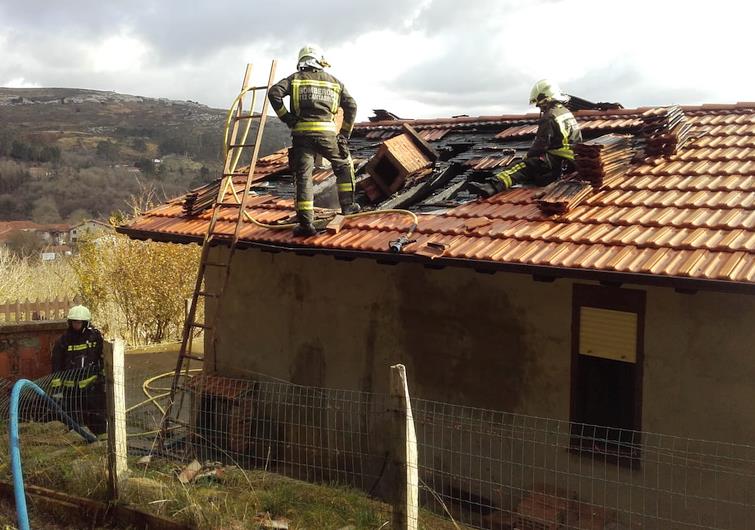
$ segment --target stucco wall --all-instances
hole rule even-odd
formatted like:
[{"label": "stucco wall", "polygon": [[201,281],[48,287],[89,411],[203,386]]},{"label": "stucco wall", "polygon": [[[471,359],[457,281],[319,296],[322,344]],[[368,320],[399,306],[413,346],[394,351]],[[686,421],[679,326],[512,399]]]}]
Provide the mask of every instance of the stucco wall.
[{"label": "stucco wall", "polygon": [[[572,298],[572,281],[536,282],[529,275],[501,273],[490,275],[459,268],[431,270],[415,264],[382,265],[367,259],[341,261],[325,256],[308,256],[247,250],[237,252],[218,323],[217,344],[206,344],[209,369],[224,375],[246,377],[256,372],[306,385],[384,392],[387,388],[389,364],[406,363],[413,395],[423,398],[559,419],[569,419]],[[754,440],[755,359],[753,355],[755,296],[701,292],[683,295],[670,289],[625,285],[647,292],[642,430],[710,439],[747,442]],[[213,304],[208,303],[208,319],[214,312]],[[209,277],[211,288],[218,278]]]},{"label": "stucco wall", "polygon": [[[751,475],[737,473],[736,466],[754,461],[746,450],[732,470],[733,448],[667,436],[643,435],[640,442],[641,460],[633,470],[605,460],[599,453],[580,457],[570,452],[570,430],[568,424],[570,409],[572,295],[574,281],[536,282],[530,275],[501,273],[490,275],[459,268],[433,270],[414,264],[383,265],[367,259],[340,261],[332,258],[246,250],[237,253],[218,322],[217,344],[205,344],[208,369],[227,376],[256,378],[261,374],[308,386],[387,392],[389,366],[399,361],[407,366],[411,394],[418,398],[530,415],[481,420],[483,413],[476,413],[481,426],[465,429],[446,418],[447,409],[420,406],[415,416],[422,453],[421,476],[447,499],[479,498],[491,510],[486,514],[475,504],[451,506],[474,521],[513,510],[526,492],[544,483],[556,486],[586,501],[622,514],[624,523],[661,530],[669,527],[670,521],[685,521],[703,527],[716,526],[722,516],[731,528],[747,528],[751,520],[747,507]],[[709,440],[751,443],[754,438],[755,362],[753,358],[755,297],[714,293],[681,294],[669,289],[624,285],[646,292],[641,430],[646,432]],[[273,447],[285,473],[297,465],[313,470],[349,452],[350,447],[313,445],[307,441],[328,439],[329,427],[318,414],[307,414],[309,402],[287,398],[288,413],[258,413],[255,422],[280,426],[277,434],[252,433]],[[364,457],[332,467],[342,471],[358,486],[357,477],[382,477],[386,427],[377,398],[367,418],[362,414],[344,416],[339,428],[366,435]],[[382,481],[369,491],[382,496]],[[210,290],[216,289],[218,277],[209,277]],[[208,305],[208,318],[215,314],[213,304]],[[690,462],[688,452],[699,454]]]}]

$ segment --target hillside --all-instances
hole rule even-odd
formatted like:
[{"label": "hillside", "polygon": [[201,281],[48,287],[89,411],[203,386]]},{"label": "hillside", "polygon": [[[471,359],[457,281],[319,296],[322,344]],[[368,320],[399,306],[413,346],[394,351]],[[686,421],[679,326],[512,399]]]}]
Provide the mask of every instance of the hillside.
[{"label": "hillside", "polygon": [[[125,208],[129,197],[140,194],[144,188],[155,188],[159,198],[176,195],[219,176],[221,169],[221,144],[227,110],[211,108],[193,101],[176,101],[90,90],[62,88],[0,88],[0,220],[32,218],[39,222],[75,221],[87,217],[106,217],[112,212]],[[267,125],[262,147],[262,155],[279,149],[289,142],[287,129],[276,119],[270,119]]]}]

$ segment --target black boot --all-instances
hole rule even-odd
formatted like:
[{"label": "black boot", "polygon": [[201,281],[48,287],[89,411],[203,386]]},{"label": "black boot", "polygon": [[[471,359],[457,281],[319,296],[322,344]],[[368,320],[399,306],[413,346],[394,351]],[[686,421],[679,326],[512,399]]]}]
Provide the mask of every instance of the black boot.
[{"label": "black boot", "polygon": [[360,212],[361,208],[359,204],[357,203],[351,203],[353,204],[346,205],[341,207],[341,213],[344,215],[352,215]]},{"label": "black boot", "polygon": [[293,230],[293,235],[296,237],[307,237],[312,236],[317,234],[317,231],[315,227],[312,223],[299,223]]}]

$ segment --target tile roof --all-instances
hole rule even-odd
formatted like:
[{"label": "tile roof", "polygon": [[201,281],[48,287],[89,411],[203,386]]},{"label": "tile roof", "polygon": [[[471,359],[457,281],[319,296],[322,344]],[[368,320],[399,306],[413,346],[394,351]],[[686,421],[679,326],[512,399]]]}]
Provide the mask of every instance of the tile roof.
[{"label": "tile roof", "polygon": [[0,241],[7,241],[15,232],[20,231],[54,232],[68,232],[72,227],[66,224],[41,224],[26,220],[19,220],[17,221],[0,221]]},{"label": "tile roof", "polygon": [[[536,205],[537,188],[514,189],[484,200],[418,209],[419,223],[411,244],[404,247],[401,257],[442,264],[466,264],[481,269],[507,269],[544,274],[623,279],[629,274],[638,282],[666,282],[678,287],[694,286],[753,291],[755,280],[755,103],[682,107],[691,126],[691,140],[674,155],[647,158],[632,166],[624,173],[606,180],[603,186],[577,206],[563,215],[547,216]],[[460,142],[474,143],[474,148],[454,159],[470,171],[490,171],[508,162],[517,150],[525,149],[536,129],[537,115],[526,115],[410,121],[422,137],[438,149]],[[305,239],[294,238],[289,230],[270,230],[245,222],[240,233],[244,242],[318,251],[379,253],[389,260],[388,243],[404,235],[412,222],[407,215],[384,213],[372,216],[347,219],[338,233],[325,233]],[[180,198],[152,210],[119,230],[133,237],[180,241],[201,241],[211,212],[188,218],[182,216]],[[587,139],[611,132],[634,133],[642,126],[640,115],[656,113],[652,108],[575,112]],[[382,141],[400,132],[402,120],[358,124],[354,131],[355,157],[366,159]],[[262,193],[251,198],[248,212],[261,222],[279,222],[292,214],[291,197]],[[288,169],[285,151],[261,159],[255,178]],[[217,225],[230,234],[233,217],[230,208]],[[322,171],[315,180],[332,178],[332,172]],[[244,187],[240,178],[236,188]]]}]

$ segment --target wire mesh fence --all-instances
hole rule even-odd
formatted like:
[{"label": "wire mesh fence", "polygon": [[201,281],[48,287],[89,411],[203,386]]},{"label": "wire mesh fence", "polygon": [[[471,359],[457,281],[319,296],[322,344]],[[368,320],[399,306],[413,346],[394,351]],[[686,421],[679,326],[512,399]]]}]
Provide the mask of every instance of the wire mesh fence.
[{"label": "wire mesh fence", "polygon": [[107,464],[105,379],[99,367],[91,366],[86,368],[55,373],[36,380],[20,389],[16,412],[18,431],[14,434],[11,429],[11,400],[13,384],[10,380],[0,380],[0,480],[12,482],[11,446],[18,443],[24,483],[56,488],[71,493],[62,480],[77,485],[76,493],[83,496],[106,499],[108,495]]},{"label": "wire mesh fence", "polygon": [[478,528],[591,529],[748,528],[755,513],[755,447],[608,428],[414,399],[413,410],[419,444],[420,476],[428,486],[422,494],[424,504],[436,512],[448,508],[458,521]]},{"label": "wire mesh fence", "polygon": [[[419,454],[420,500],[425,512],[453,518],[457,523],[474,528],[591,529],[748,528],[755,513],[755,449],[751,446],[608,428],[429,401],[415,398],[411,401]],[[193,379],[186,389],[190,409],[184,449],[206,459],[231,458],[245,466],[260,467],[308,481],[335,482],[351,485],[388,500],[394,483],[386,477],[395,457],[391,453],[391,402],[388,395],[308,387],[278,382],[245,380],[202,376]]]},{"label": "wire mesh fence", "polygon": [[186,450],[201,459],[229,460],[245,466],[260,467],[306,481],[331,482],[351,485],[367,491],[373,489],[383,459],[375,448],[375,424],[385,406],[384,396],[354,391],[321,389],[284,383],[221,378],[210,376],[198,376],[188,383],[190,419],[189,428],[178,436],[185,436]]},{"label": "wire mesh fence", "polygon": [[[746,529],[755,518],[755,447],[602,427],[411,398],[411,411],[417,439],[420,511],[419,528],[536,529]],[[387,502],[379,507],[380,519],[388,522],[401,467],[396,462],[396,402],[387,394],[309,387],[265,378],[235,379],[195,373],[180,384],[185,402],[162,445],[156,442],[171,381],[169,373],[130,377],[128,370],[125,385],[129,450],[132,455],[161,454],[184,464],[193,460],[273,473],[308,482],[351,486]],[[37,381],[56,405],[27,390],[21,394],[22,452],[26,458],[43,460],[58,448],[86,443],[62,421],[62,410],[90,431],[99,432],[100,378],[81,388],[80,383],[96,375],[86,370],[76,373],[54,374]],[[0,422],[7,426],[10,383],[0,384]],[[7,458],[7,435],[0,437],[0,458]]]},{"label": "wire mesh fence", "polygon": [[[88,433],[98,436],[106,432],[106,413],[105,378],[100,367],[95,365],[80,369],[68,370],[51,374],[32,382],[44,392],[39,394],[32,386],[23,387],[19,395],[18,419],[21,424],[42,424],[55,422],[70,426],[72,422],[85,428]],[[0,422],[7,426],[10,415],[11,390],[14,384],[8,380],[0,380]],[[30,438],[29,443],[36,443],[36,438]],[[7,444],[8,440],[7,435],[3,440]]]}]

